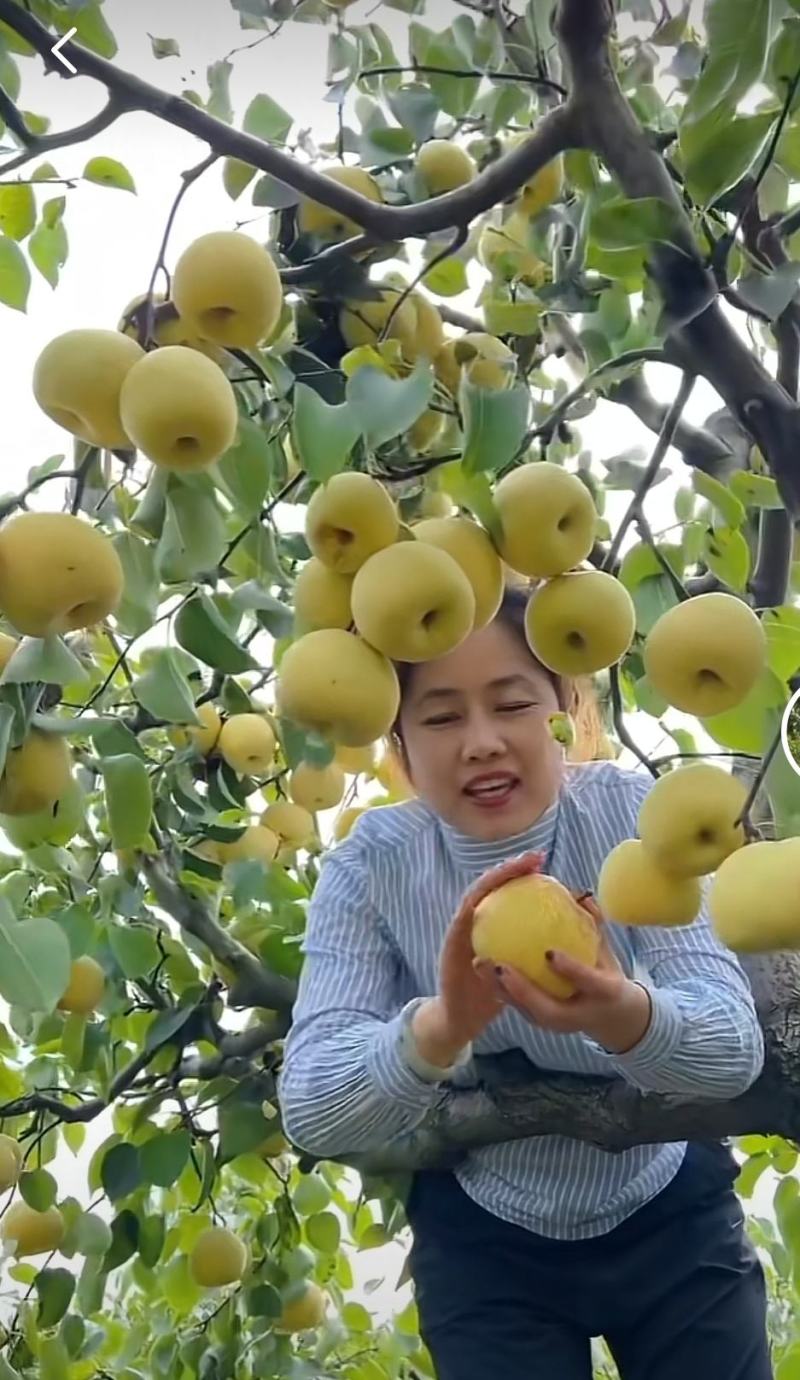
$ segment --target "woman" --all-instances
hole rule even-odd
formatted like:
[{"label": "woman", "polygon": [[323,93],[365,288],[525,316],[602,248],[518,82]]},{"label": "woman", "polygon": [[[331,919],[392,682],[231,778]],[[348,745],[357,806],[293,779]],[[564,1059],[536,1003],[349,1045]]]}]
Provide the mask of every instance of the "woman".
[{"label": "woman", "polygon": [[[574,686],[554,677],[533,658],[523,633],[526,594],[508,590],[495,621],[438,661],[399,668],[403,695],[395,742],[417,799],[368,812],[326,860],[309,910],[303,975],[285,1055],[281,1094],[286,1131],[296,1144],[321,1157],[368,1150],[411,1131],[458,1087],[474,1082],[471,1056],[518,1048],[539,1068],[609,1076],[642,1090],[705,1099],[736,1097],[756,1079],[763,1062],[763,1043],[749,987],[736,959],[718,944],[704,914],[690,928],[624,928],[584,901],[602,931],[602,961],[592,970],[554,952],[550,961],[578,987],[569,1003],[558,1002],[514,972],[475,963],[470,936],[474,906],[489,889],[539,865],[581,897],[591,898],[604,857],[620,840],[635,836],[638,809],[653,780],[608,762],[567,763],[547,724],[547,715],[570,706],[581,717]],[[554,1134],[491,1146],[471,1152],[453,1173],[417,1173],[406,1207],[415,1242],[410,1257],[422,1332],[441,1380],[590,1380],[590,1337],[604,1335],[625,1380],[680,1380],[701,1370],[706,1380],[769,1380],[763,1271],[746,1237],[732,1181],[738,1170],[722,1145],[644,1144],[616,1154]]]}]

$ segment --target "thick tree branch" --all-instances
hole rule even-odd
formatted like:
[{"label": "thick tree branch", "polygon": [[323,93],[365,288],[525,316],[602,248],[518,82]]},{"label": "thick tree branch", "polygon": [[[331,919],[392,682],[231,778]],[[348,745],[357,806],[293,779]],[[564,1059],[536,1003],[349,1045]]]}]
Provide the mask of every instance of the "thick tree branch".
[{"label": "thick tree branch", "polygon": [[4,175],[15,170],[35,158],[61,148],[85,142],[105,130],[130,108],[125,102],[113,94],[99,113],[80,125],[58,133],[36,136],[26,130],[27,137],[22,141],[25,146],[24,151],[0,166],[0,172]]},{"label": "thick tree branch", "polygon": [[[686,464],[724,481],[728,474],[738,467],[730,449],[708,429],[696,427],[682,418],[675,429],[672,446],[680,452]],[[656,433],[660,432],[668,412],[668,405],[659,402],[649,390],[641,374],[636,374],[609,388],[605,395],[609,401],[628,407],[646,427]]]},{"label": "thick tree branch", "polygon": [[700,1139],[717,1139],[748,1134],[780,1135],[790,1140],[800,1140],[800,961],[797,956],[779,954],[742,960],[750,979],[765,1036],[766,1056],[763,1072],[750,1089],[732,1100],[710,1102],[660,1094],[645,1094],[621,1080],[541,1072],[517,1052],[476,1061],[481,1079],[478,1089],[456,1091],[412,1134],[369,1154],[339,1157],[365,1174],[454,1166],[473,1149],[534,1136],[556,1135],[569,1137],[615,1152],[640,1144]]},{"label": "thick tree branch", "polygon": [[201,942],[215,959],[235,974],[235,982],[228,991],[232,1006],[261,1007],[280,1011],[291,1009],[295,995],[295,985],[287,979],[272,973],[238,941],[220,926],[203,900],[190,894],[176,879],[162,859],[141,854],[140,864],[159,906],[174,919],[183,931]]},{"label": "thick tree branch", "polygon": [[[465,187],[414,206],[394,207],[372,202],[259,139],[232,128],[179,96],[171,95],[70,40],[61,49],[79,74],[101,81],[124,110],[142,110],[207,142],[215,154],[236,158],[270,174],[292,188],[353,219],[370,234],[389,241],[465,225],[480,214],[513,195],[534,174],[568,148],[579,146],[579,128],[569,102],[544,115],[529,139],[497,160]],[[38,52],[49,70],[55,70],[51,54],[52,34],[36,17],[11,0],[0,0],[0,17]],[[59,65],[60,76],[71,79],[64,68]]]}]

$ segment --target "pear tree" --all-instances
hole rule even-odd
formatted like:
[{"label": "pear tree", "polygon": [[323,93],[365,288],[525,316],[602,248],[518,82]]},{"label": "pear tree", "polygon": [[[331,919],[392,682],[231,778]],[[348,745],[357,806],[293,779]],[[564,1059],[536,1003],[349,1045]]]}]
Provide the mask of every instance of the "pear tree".
[{"label": "pear tree", "polygon": [[[403,1197],[414,1169],[455,1165],[470,1147],[534,1135],[570,1135],[614,1150],[645,1141],[732,1137],[741,1159],[740,1196],[775,1206],[747,1218],[768,1265],[776,1360],[798,1365],[790,1318],[800,1295],[797,1152],[800,1135],[800,779],[782,750],[785,710],[800,681],[800,307],[800,16],[772,0],[535,0],[527,6],[476,0],[387,0],[387,17],[343,0],[214,0],[275,61],[314,27],[328,43],[320,84],[337,113],[337,137],[318,140],[266,90],[245,104],[237,93],[237,54],[219,55],[196,90],[179,75],[180,34],[149,40],[165,76],[157,87],[120,62],[112,0],[0,0],[0,309],[9,335],[45,283],[54,293],[80,235],[79,183],[135,195],[138,178],[114,154],[114,130],[134,115],[150,120],[154,143],[191,139],[197,148],[155,233],[150,279],[44,337],[30,376],[29,407],[61,433],[63,455],[26,455],[27,483],[0,499],[0,1226],[8,1307],[0,1337],[0,1376],[22,1380],[275,1377],[411,1380],[434,1375],[411,1301],[377,1321],[357,1280],[374,1249],[390,1250],[390,1286],[406,1283]],[[406,799],[412,788],[382,744],[398,709],[394,662],[441,656],[494,616],[507,577],[530,583],[525,635],[545,666],[594,686],[606,720],[599,735],[557,714],[550,726],[569,758],[614,757],[656,779],[632,838],[611,852],[598,883],[600,905],[625,923],[691,924],[707,885],[713,925],[746,967],[765,1034],[766,1068],[750,1090],[727,1104],[647,1096],[618,1081],[543,1074],[515,1055],[480,1060],[480,1086],[451,1094],[411,1138],[322,1163],[288,1143],[277,1080],[302,963],[301,938],[322,856],[370,810]],[[54,85],[80,78],[103,98],[97,115],[71,128],[31,108],[30,82],[45,71]],[[537,956],[514,949],[515,897],[498,895],[486,909],[476,945],[536,966]],[[215,205],[215,221],[175,248],[200,183]],[[591,941],[554,882],[547,924]],[[610,456],[606,440],[623,417],[647,447]],[[80,178],[65,161],[93,141]],[[800,754],[796,709],[787,736]]]}]

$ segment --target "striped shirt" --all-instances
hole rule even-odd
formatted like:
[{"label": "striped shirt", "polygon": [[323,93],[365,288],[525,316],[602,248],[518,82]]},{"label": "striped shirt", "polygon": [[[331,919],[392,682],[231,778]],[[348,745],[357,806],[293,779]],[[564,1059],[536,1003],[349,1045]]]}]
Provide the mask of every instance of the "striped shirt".
[{"label": "striped shirt", "polygon": [[[595,891],[601,862],[618,842],[635,836],[639,806],[654,783],[651,777],[605,761],[566,765],[558,798],[528,831],[499,842],[478,841],[453,829],[420,800],[374,809],[361,816],[347,839],[326,856],[310,906],[304,945],[305,960],[281,1077],[281,1105],[287,1133],[297,1145],[321,1157],[368,1151],[414,1130],[434,1107],[459,1093],[453,1084],[424,1082],[403,1059],[400,1010],[412,998],[436,993],[438,958],[445,932],[467,890],[486,869],[530,849],[547,851],[546,871],[576,892]],[[609,1052],[586,1036],[543,1032],[514,1010],[504,1010],[473,1044],[473,1055],[521,1049],[538,1068],[622,1078],[639,1089],[698,1099],[729,1099],[743,1092],[758,1076],[764,1060],[763,1040],[749,986],[737,959],[715,938],[704,907],[693,925],[679,928],[631,927],[609,922],[609,939],[626,973],[646,982],[654,1009],[648,1031],[634,1049],[621,1055]],[[542,1235],[571,1241],[600,1235],[615,1227],[666,1186],[682,1163],[686,1143],[648,1144],[613,1153],[567,1137],[549,1135],[473,1149],[454,1172],[463,1188],[484,1210]],[[475,1068],[469,1063],[457,1083],[476,1085]]]}]

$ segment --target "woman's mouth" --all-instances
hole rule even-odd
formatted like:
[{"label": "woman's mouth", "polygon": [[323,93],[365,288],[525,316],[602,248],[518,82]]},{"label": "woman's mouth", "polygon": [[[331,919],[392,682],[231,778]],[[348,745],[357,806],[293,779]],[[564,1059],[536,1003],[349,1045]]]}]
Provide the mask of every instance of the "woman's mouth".
[{"label": "woman's mouth", "polygon": [[519,785],[518,778],[508,773],[493,773],[474,778],[464,789],[464,794],[479,807],[483,809],[500,809],[508,803]]}]

